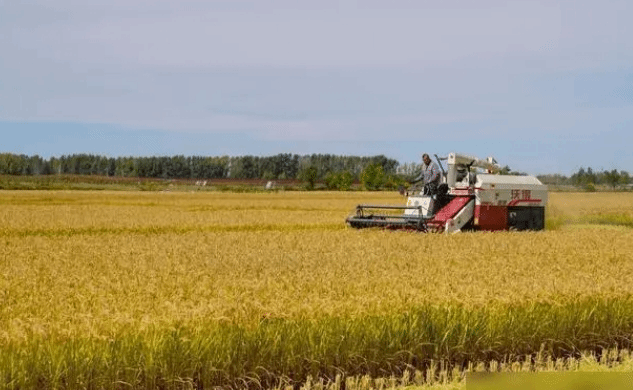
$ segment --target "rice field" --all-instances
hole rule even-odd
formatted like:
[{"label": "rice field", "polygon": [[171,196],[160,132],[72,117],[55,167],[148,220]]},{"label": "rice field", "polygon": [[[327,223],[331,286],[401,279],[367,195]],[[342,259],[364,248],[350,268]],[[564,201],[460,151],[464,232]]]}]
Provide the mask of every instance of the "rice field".
[{"label": "rice field", "polygon": [[546,231],[425,235],[417,233],[348,229],[342,221],[358,203],[403,203],[403,198],[391,193],[299,192],[251,193],[0,191],[0,386],[12,389],[172,389],[227,387],[263,388],[306,385],[307,379],[321,383],[351,383],[359,378],[406,378],[398,383],[432,383],[440,373],[459,373],[481,364],[484,370],[496,364],[533,364],[537,355],[547,360],[578,359],[582,354],[630,348],[633,326],[633,193],[550,193]]}]

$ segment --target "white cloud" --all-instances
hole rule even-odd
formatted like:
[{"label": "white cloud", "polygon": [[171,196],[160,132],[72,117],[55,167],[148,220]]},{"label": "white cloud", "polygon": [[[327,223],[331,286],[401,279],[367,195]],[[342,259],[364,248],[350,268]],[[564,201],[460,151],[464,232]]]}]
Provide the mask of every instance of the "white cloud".
[{"label": "white cloud", "polygon": [[[389,10],[369,7],[339,7],[335,2],[326,2],[326,7],[305,9],[274,7],[280,3],[287,7],[288,2],[273,2],[271,6],[263,7],[260,2],[241,2],[241,7],[227,7],[226,3],[204,2],[183,3],[175,2],[87,2],[61,1],[52,6],[29,7],[27,14],[41,21],[36,27],[28,23],[10,25],[11,46],[35,52],[40,56],[59,63],[84,64],[103,64],[126,67],[182,67],[265,66],[313,68],[400,67],[454,66],[457,61],[500,61],[513,56],[533,55],[558,49],[561,27],[561,14],[557,4],[489,2],[486,8],[467,8],[468,3],[454,3],[458,7],[436,8],[405,3],[407,8],[399,10],[397,1]],[[47,20],[42,14],[50,11],[51,19]]]},{"label": "white cloud", "polygon": [[149,68],[280,67],[305,69],[383,67],[420,69],[445,66],[464,69],[476,67],[517,68],[573,68],[596,67],[615,62],[627,65],[633,58],[632,28],[628,20],[632,6],[626,2],[603,2],[597,7],[594,2],[570,1],[549,2],[463,1],[429,2],[400,1],[388,2],[366,1],[361,3],[326,1],[310,3],[287,1],[176,1],[124,0],[100,1],[59,0],[54,2],[40,1],[0,4],[5,17],[0,27],[5,39],[0,44],[9,61],[36,58],[44,62],[66,63],[74,69],[90,67]]},{"label": "white cloud", "polygon": [[[133,129],[158,129],[196,134],[215,132],[248,132],[259,140],[315,140],[384,142],[425,137],[471,139],[484,137],[514,139],[518,130],[530,129],[529,133],[541,138],[550,133],[565,135],[571,130],[585,134],[595,131],[586,124],[600,123],[603,114],[612,116],[606,122],[613,126],[630,120],[621,107],[614,111],[576,111],[571,77],[558,81],[552,75],[578,72],[631,69],[633,62],[633,26],[629,21],[631,2],[550,1],[544,2],[398,0],[391,2],[367,0],[361,2],[325,0],[316,2],[236,0],[215,1],[127,0],[94,1],[72,0],[36,0],[28,2],[0,2],[0,120],[110,123]],[[535,82],[541,74],[553,84],[550,90]],[[451,134],[438,131],[452,125]]]}]

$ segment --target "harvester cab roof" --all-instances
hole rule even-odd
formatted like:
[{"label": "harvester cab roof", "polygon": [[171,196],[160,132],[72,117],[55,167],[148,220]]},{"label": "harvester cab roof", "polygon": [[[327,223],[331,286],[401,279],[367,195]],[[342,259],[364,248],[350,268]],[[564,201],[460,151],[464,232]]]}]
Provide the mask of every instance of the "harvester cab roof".
[{"label": "harvester cab roof", "polygon": [[[545,223],[545,209],[547,202],[547,188],[534,176],[501,175],[499,166],[493,156],[484,159],[451,152],[447,157],[442,158],[435,156],[444,175],[435,193],[417,191],[408,196],[406,205],[358,205],[354,213],[346,219],[347,224],[354,228],[379,227],[390,229],[404,229],[421,231],[456,232],[463,230],[543,230]],[[447,169],[442,166],[442,161],[446,161]]]}]

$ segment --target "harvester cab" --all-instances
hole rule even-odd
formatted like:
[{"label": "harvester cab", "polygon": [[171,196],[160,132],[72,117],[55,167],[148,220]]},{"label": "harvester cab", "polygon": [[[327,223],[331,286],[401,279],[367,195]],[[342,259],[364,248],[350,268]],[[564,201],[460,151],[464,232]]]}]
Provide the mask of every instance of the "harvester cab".
[{"label": "harvester cab", "polygon": [[[466,155],[451,153],[445,158],[436,157],[443,174],[442,182],[434,193],[425,190],[406,193],[407,199],[406,205],[358,205],[354,213],[346,219],[346,223],[353,228],[382,227],[388,229],[404,229],[422,231],[447,232],[455,232],[463,230],[544,230],[545,208],[547,201],[547,188],[534,176],[499,175],[499,166],[494,158],[481,159]],[[442,161],[446,161],[447,171],[443,168]]]}]

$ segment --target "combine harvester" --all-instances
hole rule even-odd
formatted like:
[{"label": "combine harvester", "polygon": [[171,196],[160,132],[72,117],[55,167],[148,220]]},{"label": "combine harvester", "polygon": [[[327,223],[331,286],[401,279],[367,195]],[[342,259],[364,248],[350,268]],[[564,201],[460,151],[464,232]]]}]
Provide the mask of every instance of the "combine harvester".
[{"label": "combine harvester", "polygon": [[[545,223],[545,207],[547,203],[547,187],[533,176],[500,175],[496,161],[491,156],[484,160],[466,155],[452,153],[443,159],[435,156],[444,176],[436,194],[424,196],[423,192],[409,196],[406,205],[358,205],[354,214],[346,218],[346,223],[353,228],[379,227],[389,229],[402,229],[450,233],[465,230],[497,231],[502,230],[543,230]],[[444,170],[441,160],[447,161],[448,171]]]}]

